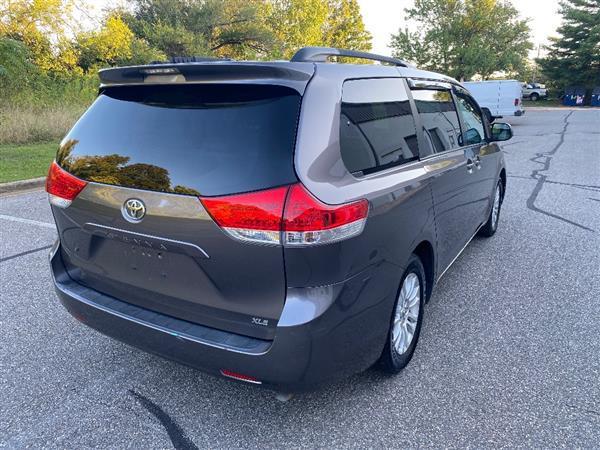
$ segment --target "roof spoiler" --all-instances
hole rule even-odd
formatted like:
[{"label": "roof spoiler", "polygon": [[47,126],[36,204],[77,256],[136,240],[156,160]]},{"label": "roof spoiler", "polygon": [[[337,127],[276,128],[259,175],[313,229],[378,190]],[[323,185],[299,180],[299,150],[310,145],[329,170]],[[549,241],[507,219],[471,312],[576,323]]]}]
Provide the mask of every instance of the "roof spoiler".
[{"label": "roof spoiler", "polygon": [[167,84],[187,82],[196,83],[207,83],[211,82],[228,83],[240,83],[275,84],[288,86],[303,94],[306,85],[314,73],[314,68],[312,64],[293,65],[289,63],[274,63],[270,64],[246,62],[232,62],[227,60],[197,62],[165,63],[137,66],[110,68],[99,70],[99,76],[102,87],[132,84],[156,83]]}]

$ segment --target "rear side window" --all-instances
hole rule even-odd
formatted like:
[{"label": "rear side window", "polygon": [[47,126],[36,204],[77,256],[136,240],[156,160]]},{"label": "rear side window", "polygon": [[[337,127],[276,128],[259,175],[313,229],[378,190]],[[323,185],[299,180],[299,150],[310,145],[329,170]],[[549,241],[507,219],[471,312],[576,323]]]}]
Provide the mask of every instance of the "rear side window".
[{"label": "rear side window", "polygon": [[57,155],[58,164],[77,177],[90,181],[149,190],[194,195],[223,195],[258,190],[296,182],[293,166],[293,155],[300,104],[300,95],[289,88],[269,85],[218,85],[214,84],[182,85],[147,85],[109,88],[102,93],[66,137]]},{"label": "rear side window", "polygon": [[413,90],[412,94],[423,125],[425,138],[429,141],[431,146],[435,153],[446,151],[455,148],[459,146],[458,139],[460,135],[460,127],[457,112],[451,95],[449,91],[443,90],[420,89],[418,90]]},{"label": "rear side window", "polygon": [[382,79],[349,80],[343,84],[340,130],[340,142],[342,158],[350,173],[367,174],[418,159],[418,149],[415,125],[406,90],[401,79]]}]

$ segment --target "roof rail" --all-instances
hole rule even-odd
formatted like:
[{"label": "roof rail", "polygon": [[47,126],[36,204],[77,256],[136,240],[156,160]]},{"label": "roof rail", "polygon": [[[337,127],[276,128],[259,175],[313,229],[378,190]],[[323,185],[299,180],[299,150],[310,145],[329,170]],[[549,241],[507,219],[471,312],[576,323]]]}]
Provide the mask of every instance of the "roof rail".
[{"label": "roof rail", "polygon": [[292,62],[327,62],[328,57],[337,56],[365,59],[388,63],[396,66],[407,67],[412,67],[410,64],[402,60],[385,56],[366,52],[326,47],[304,47],[296,52],[291,59]]}]

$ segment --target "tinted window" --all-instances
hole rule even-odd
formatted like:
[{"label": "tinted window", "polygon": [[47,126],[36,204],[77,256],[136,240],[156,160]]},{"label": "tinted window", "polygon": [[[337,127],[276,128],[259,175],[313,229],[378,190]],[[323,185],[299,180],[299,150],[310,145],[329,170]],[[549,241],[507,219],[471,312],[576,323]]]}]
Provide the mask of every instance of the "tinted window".
[{"label": "tinted window", "polygon": [[458,138],[460,134],[460,127],[456,109],[449,91],[441,90],[413,90],[412,94],[423,125],[425,137],[430,143],[434,152],[441,152],[458,147]]},{"label": "tinted window", "polygon": [[114,87],[104,91],[66,137],[57,157],[58,163],[68,171],[85,180],[150,190],[195,195],[221,195],[262,189],[294,182],[293,153],[300,102],[300,95],[285,87],[249,85],[187,85],[147,86]]},{"label": "tinted window", "polygon": [[470,145],[482,142],[485,138],[484,125],[483,119],[479,108],[475,101],[469,96],[462,93],[457,93],[457,105],[465,126],[465,130],[463,134],[463,139],[464,145]]},{"label": "tinted window", "polygon": [[370,79],[368,80],[355,80],[344,82],[342,99],[340,141],[342,157],[347,168],[351,173],[361,172],[366,174],[417,159],[418,153],[416,130],[404,84],[401,79]]}]

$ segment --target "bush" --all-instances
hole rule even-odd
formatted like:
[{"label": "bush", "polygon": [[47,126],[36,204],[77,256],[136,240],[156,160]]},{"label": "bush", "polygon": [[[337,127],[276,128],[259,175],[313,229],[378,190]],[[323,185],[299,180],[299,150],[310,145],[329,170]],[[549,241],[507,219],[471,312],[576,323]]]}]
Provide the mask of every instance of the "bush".
[{"label": "bush", "polygon": [[67,104],[72,105],[89,105],[93,100],[97,93],[99,82],[97,75],[78,76],[68,77],[54,77],[49,75],[42,74],[35,81],[30,89],[21,90],[10,92],[11,95],[5,97],[0,93],[0,104],[4,106],[26,107],[37,108],[45,107],[50,108]]},{"label": "bush", "polygon": [[20,92],[24,92],[32,88],[41,74],[39,68],[33,64],[30,52],[26,45],[18,41],[0,36],[0,99],[6,100],[15,93]]},{"label": "bush", "polygon": [[97,75],[64,75],[45,73],[32,63],[30,51],[23,43],[7,38],[0,38],[0,144],[13,143],[23,144],[36,142],[59,141],[96,96],[99,81]]},{"label": "bush", "polygon": [[86,108],[86,105],[66,104],[47,107],[19,106],[4,107],[0,108],[0,144],[21,144],[41,142],[58,142],[73,125]]},{"label": "bush", "polygon": [[57,141],[61,139],[94,99],[96,94],[99,82],[97,76],[78,77],[69,79],[54,78],[41,74],[30,89],[22,89],[12,92],[9,98],[0,98],[0,144],[13,143],[21,144],[38,142]]}]

